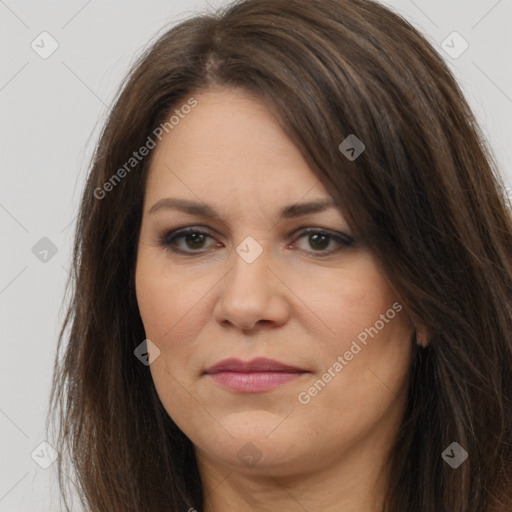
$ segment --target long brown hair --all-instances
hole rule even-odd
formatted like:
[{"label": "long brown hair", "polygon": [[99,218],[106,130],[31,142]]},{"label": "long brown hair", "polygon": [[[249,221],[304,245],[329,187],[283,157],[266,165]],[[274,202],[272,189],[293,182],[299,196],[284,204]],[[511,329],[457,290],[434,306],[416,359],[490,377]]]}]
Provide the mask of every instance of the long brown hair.
[{"label": "long brown hair", "polygon": [[[272,111],[313,170],[339,204],[350,225],[374,253],[415,323],[429,328],[429,346],[416,349],[411,365],[410,391],[401,429],[389,461],[389,486],[385,510],[391,512],[503,512],[512,510],[512,313],[512,223],[495,162],[464,96],[442,58],[407,21],[371,0],[241,0],[213,14],[198,15],[168,30],[141,55],[119,92],[96,149],[81,202],[74,247],[72,298],[59,338],[50,404],[51,419],[58,428],[59,481],[66,506],[68,479],[75,482],[81,503],[90,511],[202,511],[204,496],[191,442],[175,425],[159,401],[149,369],[134,356],[134,349],[146,338],[135,299],[134,274],[145,181],[151,156],[144,157],[113,183],[112,178],[175,109],[200,92],[216,86],[239,88],[257,95]],[[444,461],[441,453],[455,441],[469,454],[467,460],[455,469]],[[365,151],[353,162],[338,147],[352,133],[365,144]]]}]

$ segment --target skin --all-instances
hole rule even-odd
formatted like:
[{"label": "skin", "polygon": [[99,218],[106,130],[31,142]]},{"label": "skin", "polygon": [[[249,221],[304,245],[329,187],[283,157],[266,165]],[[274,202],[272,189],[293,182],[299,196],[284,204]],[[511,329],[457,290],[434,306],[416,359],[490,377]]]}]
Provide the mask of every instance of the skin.
[{"label": "skin", "polygon": [[[404,309],[385,324],[349,362],[306,405],[298,400],[349,348],[360,333],[371,326],[399,301],[372,255],[360,240],[348,248],[328,238],[320,243],[299,232],[310,227],[351,235],[349,227],[338,208],[290,219],[280,219],[277,212],[287,204],[331,197],[264,104],[240,90],[217,89],[195,95],[199,105],[165,136],[154,151],[146,187],[136,270],[136,293],[146,335],[161,351],[149,367],[159,396],[168,414],[193,442],[204,487],[206,512],[257,511],[379,511],[387,479],[383,460],[393,444],[404,409],[412,347],[413,327]],[[242,393],[226,390],[203,373],[206,368],[230,356],[246,361],[256,357],[268,357],[309,371],[297,379],[272,390],[258,393]],[[167,196],[210,204],[221,214],[218,220],[163,207],[149,214],[153,204]],[[165,234],[183,227],[194,227],[210,235],[202,239],[180,238],[174,245],[192,255],[173,254],[159,241]],[[264,251],[250,264],[235,249],[250,235]],[[255,455],[252,464],[237,455],[242,449]],[[317,253],[337,247],[341,249],[323,258]]]}]

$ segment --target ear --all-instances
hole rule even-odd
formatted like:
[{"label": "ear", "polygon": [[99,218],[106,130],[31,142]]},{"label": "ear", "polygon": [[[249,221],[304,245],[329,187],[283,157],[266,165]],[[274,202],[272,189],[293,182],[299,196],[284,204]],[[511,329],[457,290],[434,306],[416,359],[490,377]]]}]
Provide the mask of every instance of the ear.
[{"label": "ear", "polygon": [[431,334],[429,330],[424,326],[418,326],[415,331],[416,339],[416,343],[424,348],[425,348],[429,345],[431,338]]}]

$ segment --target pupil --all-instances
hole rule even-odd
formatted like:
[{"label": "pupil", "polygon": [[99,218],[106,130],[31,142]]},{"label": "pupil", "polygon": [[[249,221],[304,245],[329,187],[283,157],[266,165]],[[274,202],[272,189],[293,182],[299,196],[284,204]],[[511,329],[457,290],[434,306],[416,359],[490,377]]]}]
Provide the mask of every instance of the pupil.
[{"label": "pupil", "polygon": [[[321,249],[325,249],[324,245],[328,245],[329,237],[328,235],[318,234],[319,233],[310,235],[310,241],[313,241],[312,246]],[[322,244],[321,240],[319,244],[317,239],[323,239],[323,242],[327,241],[327,244]],[[321,245],[320,246],[320,247],[317,246]]]},{"label": "pupil", "polygon": [[[204,235],[200,233],[192,233],[194,234],[189,234],[187,237],[187,245],[192,248],[198,248],[204,240],[204,238],[203,240]],[[190,242],[191,239],[193,243],[188,243]],[[195,243],[196,244],[198,245],[196,247]]]}]

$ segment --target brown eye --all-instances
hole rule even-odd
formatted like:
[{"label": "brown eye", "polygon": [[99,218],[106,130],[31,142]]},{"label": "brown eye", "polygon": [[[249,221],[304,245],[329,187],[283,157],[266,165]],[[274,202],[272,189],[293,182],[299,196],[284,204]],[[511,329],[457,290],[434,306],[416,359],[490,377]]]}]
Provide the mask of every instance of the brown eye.
[{"label": "brown eye", "polygon": [[331,240],[331,236],[321,233],[308,234],[308,239],[310,246],[316,250],[324,250],[328,247]]},{"label": "brown eye", "polygon": [[191,255],[195,253],[200,254],[207,248],[206,243],[208,239],[213,239],[208,233],[192,228],[186,228],[188,229],[179,230],[171,232],[163,236],[160,240],[161,245],[173,253],[187,254]]},{"label": "brown eye", "polygon": [[[309,229],[300,233],[296,240],[305,238],[309,247],[302,250],[315,254],[315,256],[321,256],[333,254],[343,249],[354,245],[354,239],[351,237],[342,233],[333,233],[315,229]],[[330,245],[332,248],[328,249]]]}]

